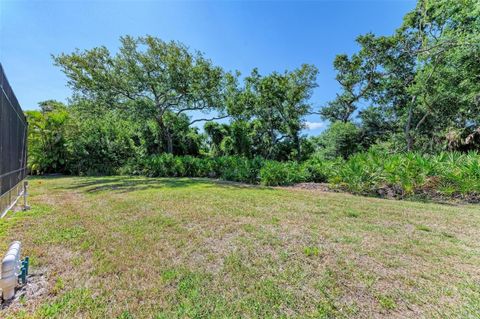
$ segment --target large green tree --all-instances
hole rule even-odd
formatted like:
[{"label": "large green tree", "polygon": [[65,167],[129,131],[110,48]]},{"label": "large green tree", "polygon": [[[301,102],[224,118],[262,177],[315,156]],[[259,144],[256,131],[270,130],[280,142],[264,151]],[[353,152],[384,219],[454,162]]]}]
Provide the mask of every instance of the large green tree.
[{"label": "large green tree", "polygon": [[[405,150],[416,149],[434,151],[448,144],[465,144],[473,140],[470,136],[480,127],[480,80],[480,3],[475,0],[449,1],[445,0],[432,1],[420,0],[414,10],[406,15],[403,23],[392,36],[376,36],[370,33],[357,39],[361,49],[349,58],[342,54],[335,59],[335,66],[338,71],[337,79],[342,89],[337,98],[320,111],[323,117],[333,121],[354,121],[354,115],[360,115],[360,120],[375,117],[376,121],[384,121],[372,126],[370,121],[365,132],[379,133],[375,128],[390,128],[389,136],[402,136]],[[359,108],[361,100],[370,105],[370,109]],[[456,136],[461,139],[455,143],[449,140]]]},{"label": "large green tree", "polygon": [[301,152],[300,134],[305,124],[305,116],[313,110],[309,100],[316,85],[316,78],[318,71],[315,66],[306,64],[290,72],[279,73],[275,72],[262,77],[256,68],[245,80],[245,86],[239,95],[238,103],[243,106],[242,110],[244,117],[254,121],[253,128],[259,135],[258,139],[262,146],[263,153],[261,155],[267,158],[275,158],[279,143],[286,139],[291,140],[295,150],[295,157],[300,158]]},{"label": "large green tree", "polygon": [[368,35],[358,37],[357,42],[361,45],[362,49],[357,53],[349,57],[345,54],[337,55],[333,63],[334,67],[337,71],[336,79],[341,87],[341,92],[336,94],[336,98],[321,109],[320,113],[324,119],[330,120],[331,122],[340,121],[345,123],[351,121],[353,115],[357,110],[361,102],[370,98],[373,90],[378,86],[379,78],[379,74],[378,67],[380,63],[376,42],[373,34],[366,34]]},{"label": "large green tree", "polygon": [[[169,126],[165,119],[172,114],[176,115],[187,114],[193,112],[211,114],[215,112],[220,113],[219,117],[225,116],[224,111],[225,103],[225,93],[229,84],[235,81],[234,77],[226,74],[220,67],[216,66],[199,52],[191,50],[179,42],[166,42],[151,36],[134,38],[130,36],[120,38],[121,46],[117,53],[112,55],[106,47],[99,47],[89,50],[79,51],[69,54],[61,54],[54,57],[55,62],[67,76],[69,85],[73,88],[76,94],[102,103],[112,108],[126,109],[146,119],[154,119],[157,125],[161,140],[165,141],[162,150],[173,153],[173,127]],[[204,119],[194,119],[193,122]]]},{"label": "large green tree", "polygon": [[418,49],[415,53],[417,60],[417,71],[409,91],[413,98],[416,98],[417,104],[411,116],[416,124],[412,126],[413,130],[412,137],[422,142],[421,136],[425,136],[423,143],[433,145],[443,140],[447,140],[451,132],[460,132],[459,136],[468,135],[480,127],[480,3],[476,0],[448,1],[443,0],[435,1],[422,0],[418,2],[416,9],[407,15],[402,26],[398,32],[404,35],[408,34],[418,40]]}]

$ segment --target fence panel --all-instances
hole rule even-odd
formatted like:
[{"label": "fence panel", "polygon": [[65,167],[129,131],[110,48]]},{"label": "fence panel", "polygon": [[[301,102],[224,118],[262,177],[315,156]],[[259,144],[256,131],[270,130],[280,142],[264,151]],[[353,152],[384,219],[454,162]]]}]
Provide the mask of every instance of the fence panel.
[{"label": "fence panel", "polygon": [[14,93],[8,82],[1,64],[0,65],[0,212],[2,215],[5,211],[20,194],[22,190],[21,183],[25,178],[27,173],[26,165],[27,159],[27,122],[22,110]]}]

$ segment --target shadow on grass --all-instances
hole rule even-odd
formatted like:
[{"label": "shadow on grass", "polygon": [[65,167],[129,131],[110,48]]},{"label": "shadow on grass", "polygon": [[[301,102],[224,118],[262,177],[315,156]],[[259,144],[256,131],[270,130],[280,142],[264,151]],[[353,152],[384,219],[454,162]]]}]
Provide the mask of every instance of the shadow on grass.
[{"label": "shadow on grass", "polygon": [[160,178],[138,177],[130,177],[123,176],[119,177],[107,177],[91,178],[87,177],[79,181],[74,182],[73,185],[66,187],[61,187],[64,189],[74,189],[81,190],[87,193],[94,193],[106,191],[123,193],[153,189],[172,188],[187,188],[200,185],[205,188],[212,187],[216,187],[242,189],[254,188],[257,189],[269,189],[269,188],[256,185],[251,185],[242,183],[203,178],[189,178],[185,177],[173,178]]}]

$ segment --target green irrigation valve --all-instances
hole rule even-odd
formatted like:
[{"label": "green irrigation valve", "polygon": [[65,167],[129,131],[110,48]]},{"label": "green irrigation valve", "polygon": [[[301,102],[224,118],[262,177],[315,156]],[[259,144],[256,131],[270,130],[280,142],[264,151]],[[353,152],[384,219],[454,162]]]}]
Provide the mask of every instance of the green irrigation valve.
[{"label": "green irrigation valve", "polygon": [[22,265],[21,269],[21,273],[19,277],[19,280],[21,284],[26,284],[27,280],[28,273],[29,267],[29,258],[28,256],[24,258],[21,263]]}]

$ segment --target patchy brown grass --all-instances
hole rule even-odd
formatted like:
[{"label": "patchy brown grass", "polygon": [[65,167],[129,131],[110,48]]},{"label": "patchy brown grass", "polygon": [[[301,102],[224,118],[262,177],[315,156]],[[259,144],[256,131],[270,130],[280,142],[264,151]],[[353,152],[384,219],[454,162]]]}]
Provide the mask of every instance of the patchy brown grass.
[{"label": "patchy brown grass", "polygon": [[31,318],[95,318],[304,317],[399,318],[438,317],[476,318],[480,310],[480,205],[445,205],[386,200],[310,190],[261,188],[199,179],[158,179],[115,177],[95,178],[49,178],[32,180],[31,212],[15,214],[0,222],[0,232],[2,249],[13,239],[22,240],[26,253],[32,257],[32,271],[40,271],[47,280],[47,289],[41,294],[28,294],[0,312],[0,317]]}]

